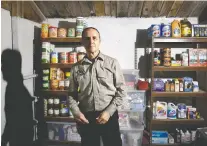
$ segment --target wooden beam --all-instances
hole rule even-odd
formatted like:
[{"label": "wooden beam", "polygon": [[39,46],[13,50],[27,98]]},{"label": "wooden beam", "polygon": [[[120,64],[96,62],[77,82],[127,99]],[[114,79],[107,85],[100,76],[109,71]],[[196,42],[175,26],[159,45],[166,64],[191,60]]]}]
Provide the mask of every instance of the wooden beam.
[{"label": "wooden beam", "polygon": [[43,1],[35,1],[36,6],[37,5],[44,15],[46,17],[50,18],[51,16],[49,12],[48,11],[47,7]]},{"label": "wooden beam", "polygon": [[23,10],[22,12],[23,8],[23,1],[14,1],[16,2],[12,2],[11,5],[11,16],[14,16],[23,17]]},{"label": "wooden beam", "polygon": [[140,17],[143,3],[143,1],[131,1],[129,2],[128,11],[128,17]]},{"label": "wooden beam", "polygon": [[207,5],[203,10],[199,16],[199,23],[205,24],[203,23],[207,24]]},{"label": "wooden beam", "polygon": [[95,12],[96,16],[105,16],[105,8],[104,1],[95,1],[93,2],[94,4]]},{"label": "wooden beam", "polygon": [[157,1],[153,1],[153,5],[150,12],[150,16],[154,17],[158,17],[163,5],[164,1],[165,0],[161,0]]},{"label": "wooden beam", "polygon": [[89,17],[91,14],[91,10],[90,9],[87,1],[79,1],[80,6],[81,8],[82,16],[85,17]]},{"label": "wooden beam", "polygon": [[128,11],[129,1],[117,1],[117,17],[128,17]]},{"label": "wooden beam", "polygon": [[192,17],[198,17],[207,5],[207,1],[198,1],[196,6],[195,6],[194,11],[193,9],[189,16]]},{"label": "wooden beam", "polygon": [[117,1],[111,1],[111,16],[117,17]]},{"label": "wooden beam", "polygon": [[169,11],[170,11],[172,6],[174,2],[175,1],[164,1],[164,3],[160,12],[159,16],[166,16],[167,18]]},{"label": "wooden beam", "polygon": [[111,5],[110,1],[104,1],[105,7],[105,15],[107,16],[111,16],[111,8],[110,10]]},{"label": "wooden beam", "polygon": [[172,5],[171,9],[168,14],[168,17],[174,17],[178,14],[177,13],[179,10],[183,2],[184,1],[174,1],[173,5]]},{"label": "wooden beam", "polygon": [[1,8],[6,9],[6,10],[11,11],[11,7],[12,3],[11,1],[1,1]]},{"label": "wooden beam", "polygon": [[41,22],[46,20],[46,18],[42,12],[39,8],[34,1],[28,1],[30,5],[34,11],[39,17],[41,21]]},{"label": "wooden beam", "polygon": [[188,17],[195,6],[196,6],[197,2],[198,1],[183,1],[183,3],[178,12],[176,15],[176,16],[181,17]]},{"label": "wooden beam", "polygon": [[153,1],[144,1],[143,7],[142,10],[141,17],[149,17],[150,15],[150,10],[151,10],[153,5]]}]

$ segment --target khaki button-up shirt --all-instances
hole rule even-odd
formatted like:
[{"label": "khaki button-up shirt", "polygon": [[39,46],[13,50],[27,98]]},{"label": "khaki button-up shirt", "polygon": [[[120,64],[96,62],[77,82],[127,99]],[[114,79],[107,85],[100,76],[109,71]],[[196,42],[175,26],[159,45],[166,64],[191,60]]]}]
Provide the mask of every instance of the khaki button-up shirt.
[{"label": "khaki button-up shirt", "polygon": [[112,116],[113,114],[122,103],[123,97],[125,97],[125,91],[124,86],[125,84],[123,74],[121,70],[120,66],[117,60],[101,53],[100,52],[98,56],[93,63],[86,57],[81,61],[75,64],[71,69],[71,74],[69,90],[69,106],[71,109],[73,114],[76,115],[80,113],[80,111],[83,113],[91,111],[106,111]]}]

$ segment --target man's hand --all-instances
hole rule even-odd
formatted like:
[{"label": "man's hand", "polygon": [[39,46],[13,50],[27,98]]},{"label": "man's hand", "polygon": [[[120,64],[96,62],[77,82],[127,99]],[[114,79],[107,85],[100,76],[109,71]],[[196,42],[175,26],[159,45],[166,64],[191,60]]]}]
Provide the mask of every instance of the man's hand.
[{"label": "man's hand", "polygon": [[99,124],[103,124],[107,123],[110,117],[110,114],[107,112],[106,111],[102,112],[99,116],[99,117],[96,118],[97,123]]},{"label": "man's hand", "polygon": [[89,122],[85,117],[83,113],[80,112],[80,114],[74,117],[77,122],[83,124],[88,124]]}]

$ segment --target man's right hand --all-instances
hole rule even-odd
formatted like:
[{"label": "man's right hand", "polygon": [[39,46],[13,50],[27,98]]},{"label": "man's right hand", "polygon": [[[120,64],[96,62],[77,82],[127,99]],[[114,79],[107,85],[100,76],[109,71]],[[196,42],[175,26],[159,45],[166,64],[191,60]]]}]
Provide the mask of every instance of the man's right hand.
[{"label": "man's right hand", "polygon": [[85,117],[83,113],[80,112],[80,114],[75,116],[76,117],[74,117],[77,122],[83,124],[88,124],[89,122]]}]

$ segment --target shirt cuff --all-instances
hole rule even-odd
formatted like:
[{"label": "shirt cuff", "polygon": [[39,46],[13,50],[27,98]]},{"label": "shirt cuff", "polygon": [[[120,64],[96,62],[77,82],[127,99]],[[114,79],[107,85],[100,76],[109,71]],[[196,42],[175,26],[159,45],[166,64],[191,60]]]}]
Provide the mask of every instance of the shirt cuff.
[{"label": "shirt cuff", "polygon": [[111,117],[117,109],[116,105],[113,104],[113,103],[111,104],[107,107],[105,111],[109,113]]}]

